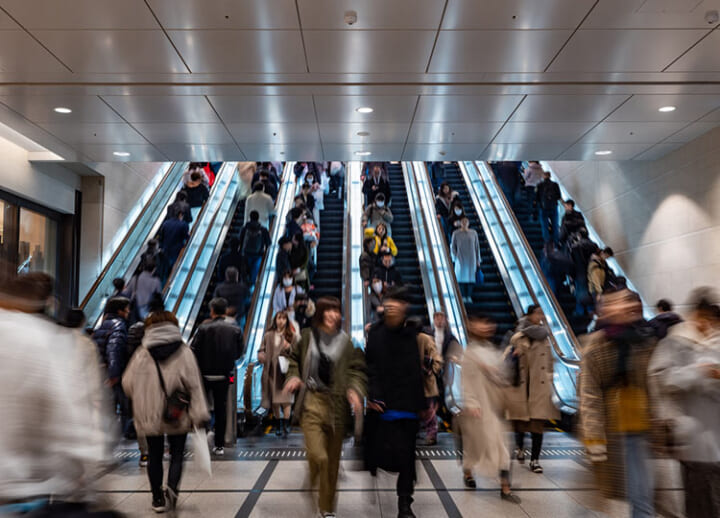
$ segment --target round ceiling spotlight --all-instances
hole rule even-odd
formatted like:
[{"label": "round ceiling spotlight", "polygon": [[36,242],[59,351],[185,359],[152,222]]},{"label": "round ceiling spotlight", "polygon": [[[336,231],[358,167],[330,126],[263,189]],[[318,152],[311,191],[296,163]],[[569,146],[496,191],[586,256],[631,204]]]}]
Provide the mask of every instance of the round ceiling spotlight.
[{"label": "round ceiling spotlight", "polygon": [[658,109],[659,112],[668,113],[668,112],[672,112],[676,110],[676,107],[674,106],[663,106]]},{"label": "round ceiling spotlight", "polygon": [[369,107],[360,107],[355,110],[359,113],[366,114],[372,113],[374,110],[373,108]]},{"label": "round ceiling spotlight", "polygon": [[370,135],[370,133],[366,131],[359,131],[358,133],[357,131],[357,136],[364,137],[366,137]]},{"label": "round ceiling spotlight", "polygon": [[130,153],[125,151],[114,151],[113,154],[114,156],[121,157],[129,157],[130,155]]},{"label": "round ceiling spotlight", "polygon": [[55,106],[54,111],[61,114],[68,114],[72,113],[72,109],[65,107],[56,107]]},{"label": "round ceiling spotlight", "polygon": [[279,153],[280,155],[284,155],[286,153],[284,151],[280,151]]},{"label": "round ceiling spotlight", "polygon": [[355,151],[355,155],[360,156],[370,156],[372,153],[369,151]]},{"label": "round ceiling spotlight", "polygon": [[444,156],[446,155],[446,152],[444,151],[439,151],[439,155]]},{"label": "round ceiling spotlight", "polygon": [[610,150],[598,150],[600,151],[595,151],[595,153],[593,154],[600,156],[604,156],[612,154],[612,151]]}]

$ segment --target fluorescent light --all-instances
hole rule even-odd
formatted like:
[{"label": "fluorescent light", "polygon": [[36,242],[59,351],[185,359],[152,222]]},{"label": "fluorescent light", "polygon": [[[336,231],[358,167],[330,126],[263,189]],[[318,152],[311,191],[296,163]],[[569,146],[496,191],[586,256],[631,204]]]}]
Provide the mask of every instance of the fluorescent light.
[{"label": "fluorescent light", "polygon": [[676,110],[676,107],[674,106],[663,106],[658,109],[658,111],[665,113],[668,112],[672,112]]},{"label": "fluorescent light", "polygon": [[55,106],[54,111],[61,114],[67,114],[72,113],[72,110],[70,108],[64,107],[56,107]]},{"label": "fluorescent light", "polygon": [[130,155],[130,153],[125,151],[117,151],[113,152],[113,155],[119,157],[129,157]]},{"label": "fluorescent light", "polygon": [[367,156],[371,155],[371,152],[369,151],[355,151],[355,155],[360,156]]},{"label": "fluorescent light", "polygon": [[611,150],[598,150],[600,151],[595,151],[595,155],[602,156],[613,154]]},{"label": "fluorescent light", "polygon": [[366,114],[371,113],[375,110],[374,109],[370,107],[360,107],[355,110],[359,113],[361,113]]}]

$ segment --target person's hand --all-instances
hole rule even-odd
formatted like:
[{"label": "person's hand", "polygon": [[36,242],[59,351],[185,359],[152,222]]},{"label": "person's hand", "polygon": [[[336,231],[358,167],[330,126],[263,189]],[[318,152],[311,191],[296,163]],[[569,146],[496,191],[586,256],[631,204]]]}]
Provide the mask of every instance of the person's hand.
[{"label": "person's hand", "polygon": [[385,403],[381,401],[372,400],[368,400],[367,404],[368,408],[379,413],[384,413],[385,409]]},{"label": "person's hand", "polygon": [[706,377],[717,380],[720,379],[720,366],[716,364],[706,364],[702,366],[704,368]]},{"label": "person's hand", "polygon": [[479,419],[482,417],[482,412],[480,408],[467,408],[462,411],[467,415],[467,416],[472,418]]},{"label": "person's hand", "polygon": [[283,339],[283,343],[282,348],[283,351],[286,351],[291,349],[291,344],[285,339]]},{"label": "person's hand", "polygon": [[362,415],[363,411],[362,399],[358,393],[353,389],[348,389],[346,394],[349,403],[352,409],[354,415],[359,416],[357,415]]},{"label": "person's hand", "polygon": [[378,189],[378,186],[374,184],[372,186],[372,190],[374,191]]},{"label": "person's hand", "polygon": [[263,352],[259,352],[258,355],[258,360],[260,363],[264,363],[266,360],[266,354]]},{"label": "person's hand", "polygon": [[377,306],[376,311],[376,313],[381,314],[385,313],[384,312],[384,306],[380,305],[381,306]]},{"label": "person's hand", "polygon": [[366,324],[364,330],[366,334],[370,329],[372,325],[373,324],[370,323]]},{"label": "person's hand", "polygon": [[294,377],[286,382],[282,392],[288,394],[296,392],[301,388],[303,384],[300,378]]},{"label": "person's hand", "polygon": [[363,281],[363,285],[366,289],[367,288],[370,286],[370,281]]}]

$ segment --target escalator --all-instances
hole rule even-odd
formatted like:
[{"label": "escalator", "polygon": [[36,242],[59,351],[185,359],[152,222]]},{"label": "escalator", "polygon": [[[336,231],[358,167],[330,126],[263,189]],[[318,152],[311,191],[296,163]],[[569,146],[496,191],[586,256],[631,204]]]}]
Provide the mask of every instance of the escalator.
[{"label": "escalator", "polygon": [[343,255],[343,231],[345,204],[344,199],[329,195],[324,197],[324,209],[320,214],[320,239],[317,251],[317,258],[316,273],[313,280],[314,290],[311,294],[315,300],[324,296],[331,296],[342,300]]},{"label": "escalator", "polygon": [[410,302],[409,315],[425,320],[428,316],[428,311],[418,256],[418,250],[415,238],[402,166],[400,163],[386,163],[392,197],[391,208],[394,218],[392,225],[392,237],[398,249],[398,253],[395,259],[395,264],[401,275],[404,284],[410,292]]},{"label": "escalator", "polygon": [[[534,191],[520,186],[520,191],[516,197],[515,203],[511,205],[516,218],[537,260],[542,264],[544,243],[541,226],[537,216],[537,212],[533,207]],[[586,332],[590,317],[574,315],[575,305],[575,298],[567,284],[558,284],[555,296],[561,308],[575,333],[578,334]],[[521,162],[512,162],[517,169],[517,175],[521,176]],[[498,163],[489,163],[499,181],[499,177],[497,173]]]},{"label": "escalator", "polygon": [[499,343],[502,338],[509,330],[514,328],[517,317],[513,308],[506,288],[503,282],[489,243],[469,194],[467,186],[456,162],[444,164],[444,179],[457,194],[470,221],[470,228],[477,230],[480,243],[484,281],[483,285],[476,285],[473,292],[473,304],[466,304],[466,309],[479,311],[493,318],[497,324],[496,343]]}]

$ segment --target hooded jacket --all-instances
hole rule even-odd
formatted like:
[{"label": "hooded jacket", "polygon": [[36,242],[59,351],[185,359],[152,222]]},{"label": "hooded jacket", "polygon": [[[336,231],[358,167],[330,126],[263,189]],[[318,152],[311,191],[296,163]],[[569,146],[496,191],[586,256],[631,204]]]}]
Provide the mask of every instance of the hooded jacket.
[{"label": "hooded jacket", "polygon": [[[164,434],[175,435],[188,433],[194,425],[198,426],[209,419],[209,415],[200,372],[193,351],[183,342],[179,328],[171,323],[160,323],[147,328],[141,346],[133,356],[122,379],[122,385],[126,395],[132,400],[135,425],[138,435],[155,436]],[[167,423],[163,420],[166,398],[161,386],[156,366],[156,360],[160,367],[168,395],[179,389],[188,394],[190,398],[188,410],[177,423]]]},{"label": "hooded jacket", "polygon": [[115,314],[107,314],[100,326],[93,334],[93,339],[97,345],[100,356],[102,361],[106,366],[109,378],[120,378],[124,371],[128,362],[128,347],[127,349],[128,335],[127,325],[126,320]]}]

